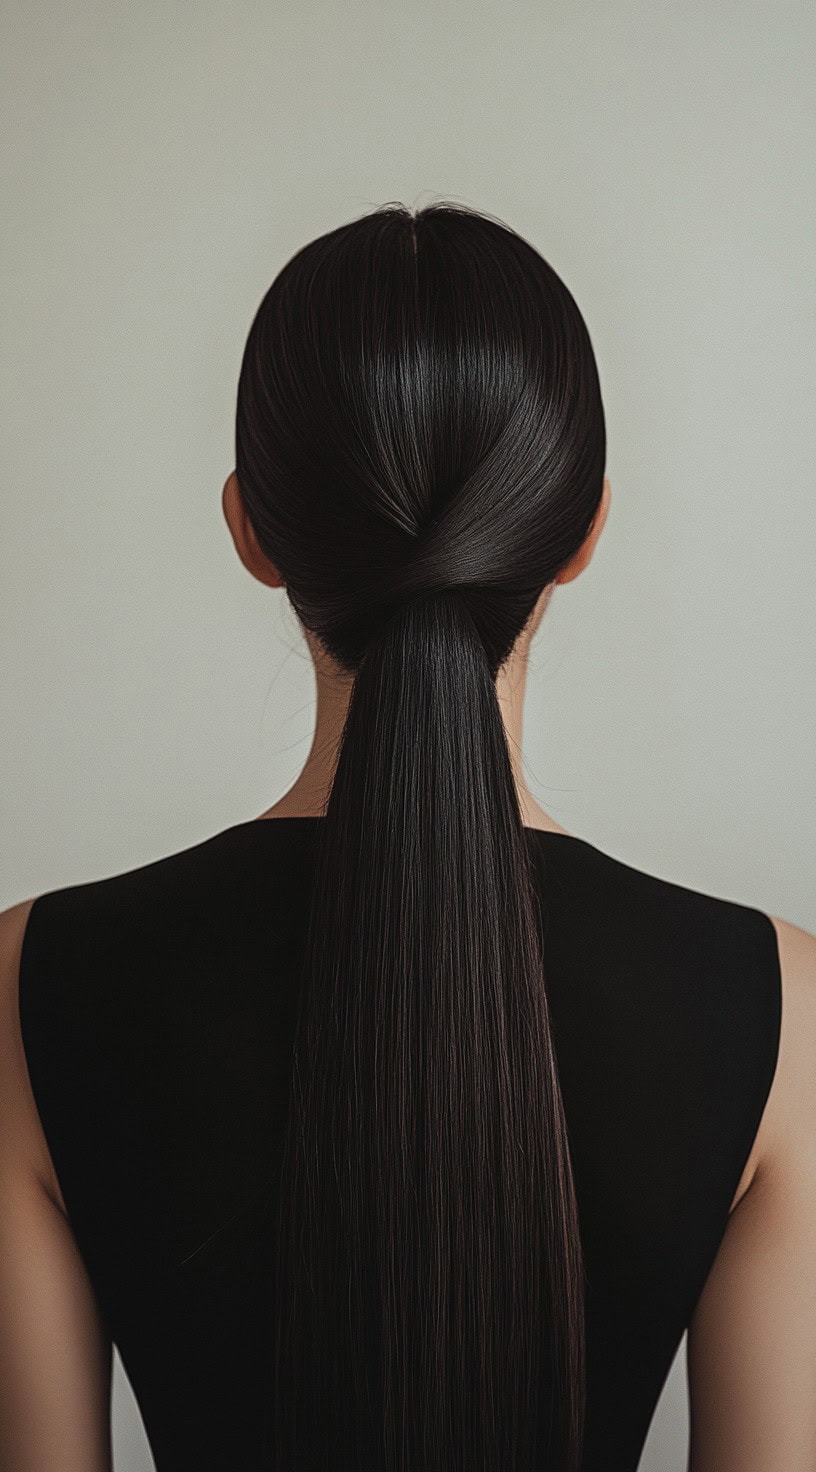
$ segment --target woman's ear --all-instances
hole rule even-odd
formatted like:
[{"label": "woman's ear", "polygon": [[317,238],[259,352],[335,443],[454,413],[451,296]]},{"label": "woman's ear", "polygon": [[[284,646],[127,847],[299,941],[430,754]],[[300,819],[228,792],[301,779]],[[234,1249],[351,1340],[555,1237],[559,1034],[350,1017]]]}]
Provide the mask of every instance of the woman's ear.
[{"label": "woman's ear", "polygon": [[233,469],[226,480],[222,492],[222,509],[238,555],[242,563],[255,578],[264,584],[273,587],[284,586],[283,578],[258,545],[257,539],[240,492],[236,474]]},{"label": "woman's ear", "polygon": [[611,488],[609,480],[605,475],[603,483],[602,496],[589,531],[582,545],[569,561],[563,567],[554,580],[557,583],[565,583],[577,577],[590,561],[607,517],[611,498]]}]

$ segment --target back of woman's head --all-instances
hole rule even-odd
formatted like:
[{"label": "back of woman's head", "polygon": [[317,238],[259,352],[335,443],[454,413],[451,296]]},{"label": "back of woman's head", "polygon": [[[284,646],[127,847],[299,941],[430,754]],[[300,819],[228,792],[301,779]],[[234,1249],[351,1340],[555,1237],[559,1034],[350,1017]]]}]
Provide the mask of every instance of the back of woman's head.
[{"label": "back of woman's head", "polygon": [[288,261],[263,299],[248,335],[237,396],[236,477],[257,541],[279,572],[298,617],[353,680],[332,788],[318,832],[281,1182],[275,1339],[275,1468],[405,1472],[510,1472],[579,1466],[584,1387],[582,1260],[569,1151],[547,1011],[540,905],[494,681],[543,592],[584,542],[602,497],[606,445],[599,380],[588,332],[572,295],[535,248],[501,222],[459,205],[437,203],[417,212],[388,204],[307,244]]}]

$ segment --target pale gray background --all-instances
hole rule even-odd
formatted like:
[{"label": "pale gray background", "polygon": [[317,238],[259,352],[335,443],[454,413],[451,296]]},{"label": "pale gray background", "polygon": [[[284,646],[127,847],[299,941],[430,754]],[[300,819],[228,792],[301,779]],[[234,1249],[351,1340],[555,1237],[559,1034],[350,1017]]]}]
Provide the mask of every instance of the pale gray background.
[{"label": "pale gray background", "polygon": [[[232,464],[232,418],[240,355],[253,312],[276,271],[304,241],[389,199],[415,205],[450,196],[500,216],[528,237],[564,277],[586,317],[599,361],[608,425],[612,512],[590,569],[555,595],[533,650],[524,739],[530,783],[539,800],[565,826],[632,864],[816,928],[814,881],[814,288],[814,9],[799,3],[694,3],[380,3],[51,3],[4,4],[1,106],[4,112],[2,407],[5,417],[3,519],[3,903],[147,862],[260,812],[288,788],[306,756],[312,727],[312,668],[284,596],[255,584],[236,560],[220,510],[221,485]],[[685,1466],[686,1396],[682,1349],[659,1404],[642,1467],[657,1472]],[[116,1366],[116,1472],[140,1472],[150,1464],[129,1386]]]}]

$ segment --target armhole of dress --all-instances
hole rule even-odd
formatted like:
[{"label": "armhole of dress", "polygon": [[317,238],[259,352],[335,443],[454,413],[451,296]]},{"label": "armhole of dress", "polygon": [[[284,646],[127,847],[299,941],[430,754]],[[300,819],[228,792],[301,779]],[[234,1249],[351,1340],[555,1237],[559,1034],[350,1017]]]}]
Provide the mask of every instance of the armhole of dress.
[{"label": "armhole of dress", "polygon": [[[746,938],[756,959],[750,968],[744,993],[744,1003],[749,1009],[749,1026],[738,1031],[740,1040],[729,1064],[732,1090],[742,1083],[740,1103],[732,1120],[729,1137],[729,1159],[716,1186],[716,1200],[710,1199],[694,1283],[686,1308],[685,1324],[686,1328],[725,1236],[732,1214],[732,1205],[752,1154],[776,1073],[780,1049],[782,993],[781,970],[776,929],[767,913],[754,907],[742,906],[746,921]],[[741,1005],[738,987],[732,995],[735,1007]],[[719,1042],[727,1047],[725,1035]]]},{"label": "armhole of dress", "polygon": [[780,1051],[783,1001],[784,996],[778,933],[772,920],[766,912],[758,910],[769,937],[769,958],[768,981],[770,1017],[768,1029],[766,1064],[760,1100],[759,1114],[751,1143],[752,1151],[761,1125],[777,1073]]},{"label": "armhole of dress", "polygon": [[759,1034],[758,1059],[755,1064],[757,1084],[746,1118],[744,1135],[739,1146],[737,1161],[739,1172],[728,1200],[728,1213],[726,1224],[732,1213],[732,1203],[755,1149],[777,1070],[780,1050],[783,996],[781,966],[776,928],[766,911],[746,906],[757,919],[767,938],[767,959],[763,951],[758,967],[757,988],[757,1015],[759,1022]]},{"label": "armhole of dress", "polygon": [[47,895],[42,894],[35,897],[29,909],[22,937],[18,965],[17,988],[17,1008],[22,1056],[30,1099],[39,1128],[43,1157],[37,1172],[44,1188],[64,1216],[68,1217],[61,1178],[54,1156],[54,1144],[46,1091],[49,1064],[44,997],[40,985],[43,973],[37,965],[38,928],[42,920]]}]

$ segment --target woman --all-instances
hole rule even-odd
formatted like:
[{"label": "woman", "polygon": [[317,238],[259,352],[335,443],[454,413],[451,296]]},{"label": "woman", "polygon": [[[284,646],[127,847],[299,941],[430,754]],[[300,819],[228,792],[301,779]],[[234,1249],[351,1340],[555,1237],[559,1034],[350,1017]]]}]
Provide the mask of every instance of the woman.
[{"label": "woman", "polygon": [[689,1329],[693,1472],[791,1472],[816,1465],[816,1088],[816,938],[760,910],[670,883],[619,861],[556,824],[526,791],[520,754],[526,652],[553,590],[587,566],[609,510],[603,407],[589,335],[572,295],[535,249],[500,222],[454,204],[413,211],[391,204],[307,244],[283,269],[261,303],[247,340],[238,389],[235,471],[224,486],[223,509],[241,561],[265,584],[284,587],[315,659],[319,718],[310,757],[291,791],[266,812],[148,866],[46,893],[3,914],[2,1197],[2,1466],[13,1472],[108,1469],[110,1345],[117,1344],[141,1408],[158,1472],[355,1469],[421,1472],[636,1469],[652,1413],[684,1330]]}]

